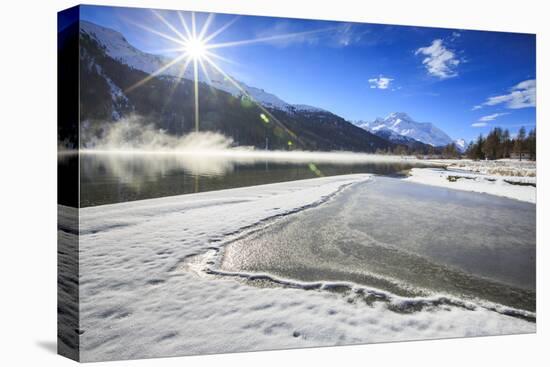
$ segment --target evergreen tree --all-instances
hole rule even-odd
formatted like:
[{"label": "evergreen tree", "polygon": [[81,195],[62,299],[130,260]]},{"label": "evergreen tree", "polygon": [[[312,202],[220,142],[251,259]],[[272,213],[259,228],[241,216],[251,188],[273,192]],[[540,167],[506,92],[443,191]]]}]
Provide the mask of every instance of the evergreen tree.
[{"label": "evergreen tree", "polygon": [[531,161],[532,160],[536,160],[536,128],[530,131],[526,140],[526,149],[530,156]]},{"label": "evergreen tree", "polygon": [[493,128],[487,136],[483,145],[482,150],[484,154],[487,159],[498,159],[499,137],[499,131]]},{"label": "evergreen tree", "polygon": [[526,131],[522,126],[515,139],[511,139],[509,130],[503,130],[497,127],[491,130],[487,136],[479,135],[475,142],[470,142],[466,151],[467,157],[474,160],[485,159],[494,159],[509,158],[512,151],[522,159],[522,154],[528,153],[532,160],[536,160],[536,129],[531,130],[527,136]]},{"label": "evergreen tree", "polygon": [[483,151],[483,146],[485,142],[485,140],[481,134],[480,134],[478,138],[476,150],[476,155],[477,159],[485,159],[485,155]]},{"label": "evergreen tree", "polygon": [[475,159],[474,154],[475,143],[472,141],[471,140],[467,147],[465,151],[465,155],[469,158],[471,159]]},{"label": "evergreen tree", "polygon": [[514,153],[515,153],[519,155],[520,161],[522,160],[522,154],[524,150],[525,146],[525,139],[526,131],[524,127],[522,126],[519,130],[517,135],[514,141],[514,145],[513,149]]},{"label": "evergreen tree", "polygon": [[503,142],[502,141],[503,146],[503,150],[502,157],[504,158],[508,158],[510,157],[510,153],[512,149],[510,134],[508,129],[504,129],[502,136]]},{"label": "evergreen tree", "polygon": [[457,158],[459,157],[459,153],[457,148],[455,144],[453,143],[447,144],[444,148],[442,153],[444,158]]}]

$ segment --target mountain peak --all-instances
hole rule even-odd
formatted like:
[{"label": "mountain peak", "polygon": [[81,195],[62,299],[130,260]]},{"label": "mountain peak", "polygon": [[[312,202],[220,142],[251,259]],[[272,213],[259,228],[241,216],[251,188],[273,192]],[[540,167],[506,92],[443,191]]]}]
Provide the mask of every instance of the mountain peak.
[{"label": "mountain peak", "polygon": [[399,119],[409,121],[413,121],[412,119],[407,113],[403,112],[391,112],[386,119]]},{"label": "mountain peak", "polygon": [[405,112],[394,112],[389,114],[386,118],[378,118],[371,122],[359,122],[357,125],[373,133],[382,134],[386,136],[397,138],[402,137],[413,139],[420,142],[434,146],[444,146],[454,141],[443,131],[431,123],[423,123],[417,122]]},{"label": "mountain peak", "polygon": [[458,150],[463,153],[464,152],[465,152],[467,148],[467,144],[465,140],[461,138],[460,139],[456,139],[454,142],[455,145]]}]

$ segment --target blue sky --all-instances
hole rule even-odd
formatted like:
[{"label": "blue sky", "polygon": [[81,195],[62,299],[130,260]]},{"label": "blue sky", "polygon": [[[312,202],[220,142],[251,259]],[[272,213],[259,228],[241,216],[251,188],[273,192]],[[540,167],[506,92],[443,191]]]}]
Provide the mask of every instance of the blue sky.
[{"label": "blue sky", "polygon": [[[535,84],[536,72],[535,35],[450,29],[337,22],[265,17],[241,16],[212,40],[209,44],[264,39],[268,40],[215,49],[215,53],[234,62],[217,62],[227,72],[239,80],[272,93],[289,103],[300,103],[321,107],[352,121],[367,120],[385,116],[392,112],[405,112],[418,122],[432,122],[445,131],[453,138],[463,138],[468,141],[496,126],[507,128],[514,134],[522,125],[531,130],[535,125]],[[177,37],[174,33],[149,10],[145,9],[81,6],[81,18],[119,31],[135,47],[146,52],[173,55],[174,43],[135,24]],[[206,33],[211,34],[235,19],[236,15],[216,14]],[[159,11],[164,18],[185,34],[177,13],[169,11]],[[209,14],[196,13],[197,29],[201,29]],[[189,24],[191,18],[190,13],[183,12]]]}]

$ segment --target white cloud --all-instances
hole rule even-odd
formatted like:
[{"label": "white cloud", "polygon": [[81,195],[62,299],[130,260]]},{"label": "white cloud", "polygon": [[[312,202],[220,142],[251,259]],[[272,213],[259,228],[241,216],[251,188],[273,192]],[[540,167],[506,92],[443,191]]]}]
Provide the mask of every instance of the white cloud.
[{"label": "white cloud", "polygon": [[484,116],[479,119],[480,122],[485,122],[492,121],[501,116],[503,116],[508,114],[510,114],[505,112],[503,113],[496,113],[489,115]]},{"label": "white cloud", "polygon": [[510,89],[508,94],[499,95],[487,98],[487,100],[481,104],[473,107],[473,110],[477,110],[485,106],[493,106],[501,104],[505,104],[508,109],[518,109],[532,107],[536,107],[536,79],[529,79],[531,80],[526,80],[519,83]]},{"label": "white cloud", "polygon": [[380,75],[380,76],[376,78],[372,78],[368,80],[369,84],[370,84],[370,88],[375,89],[388,89],[391,83],[394,79],[393,79]]},{"label": "white cloud", "polygon": [[345,23],[335,26],[323,26],[317,27],[316,22],[312,22],[310,26],[306,28],[297,29],[289,20],[283,20],[275,23],[271,27],[262,29],[261,32],[257,33],[255,38],[249,41],[244,41],[250,43],[266,43],[277,47],[282,48],[298,44],[303,44],[313,46],[323,43],[332,47],[346,47],[361,42],[366,35],[368,33],[351,23]]},{"label": "white cloud", "polygon": [[471,127],[484,127],[488,125],[488,123],[486,122],[475,122],[477,123],[472,123]]},{"label": "white cloud", "polygon": [[435,39],[430,46],[420,48],[416,50],[415,55],[421,54],[426,56],[422,62],[430,75],[443,79],[449,78],[457,76],[456,67],[460,64],[460,60],[457,59],[454,52],[446,48],[441,39]]},{"label": "white cloud", "polygon": [[493,121],[499,117],[502,116],[509,114],[510,113],[505,112],[501,112],[503,113],[496,113],[484,116],[483,116],[476,122],[471,124],[472,127],[483,127],[487,126],[490,121]]}]

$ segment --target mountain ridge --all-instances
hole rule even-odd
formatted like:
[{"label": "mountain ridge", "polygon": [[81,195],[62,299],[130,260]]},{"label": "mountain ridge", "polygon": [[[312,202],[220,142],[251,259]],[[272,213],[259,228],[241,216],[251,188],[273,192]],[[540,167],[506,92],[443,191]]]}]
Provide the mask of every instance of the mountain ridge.
[{"label": "mountain ridge", "polygon": [[[144,52],[131,45],[121,33],[115,30],[87,21],[80,21],[81,31],[87,34],[93,38],[99,43],[104,46],[107,54],[113,58],[128,65],[129,66],[147,73],[152,74],[170,62],[170,59],[162,56]],[[284,101],[275,95],[266,91],[262,88],[250,86],[233,78],[240,87],[245,90],[248,95],[265,107],[273,108],[290,111],[305,106],[316,109],[322,110],[321,108],[302,104],[291,104]],[[210,85],[238,97],[242,96],[243,92],[232,83],[223,75],[215,70],[209,70],[209,77],[207,78],[201,73],[199,73],[199,81]],[[180,65],[176,64],[159,73],[159,75],[174,77],[180,77]],[[193,69],[189,67],[181,77],[190,80],[194,80]]]},{"label": "mountain ridge", "polygon": [[413,140],[436,147],[440,147],[455,143],[453,139],[442,130],[430,122],[418,122],[413,119],[405,112],[394,112],[383,118],[377,118],[373,121],[357,121],[356,125],[366,130],[379,136],[387,136],[389,140],[393,142],[408,141]]}]

